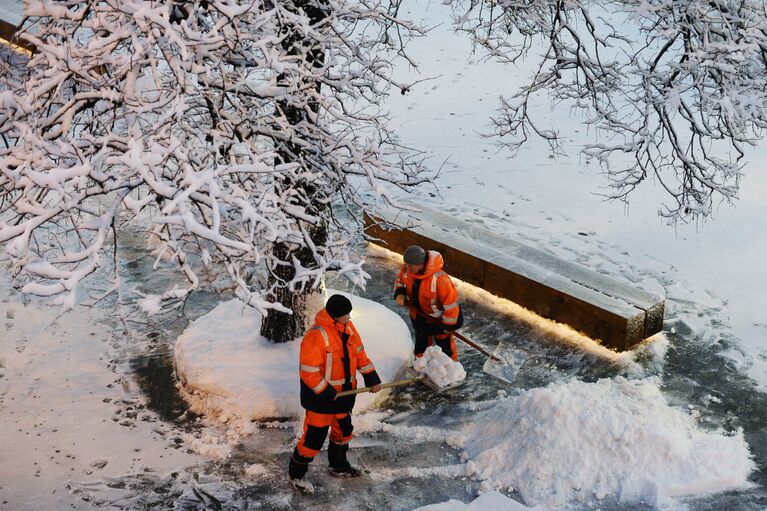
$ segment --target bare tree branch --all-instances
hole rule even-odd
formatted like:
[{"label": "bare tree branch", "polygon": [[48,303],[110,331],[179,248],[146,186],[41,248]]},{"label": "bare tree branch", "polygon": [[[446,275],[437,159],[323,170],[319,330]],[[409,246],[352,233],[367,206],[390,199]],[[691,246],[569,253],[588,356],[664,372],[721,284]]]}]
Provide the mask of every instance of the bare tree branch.
[{"label": "bare tree branch", "polygon": [[529,55],[530,47],[544,47],[537,70],[527,85],[505,98],[494,122],[496,134],[514,152],[533,135],[545,139],[556,152],[561,150],[559,133],[539,126],[528,107],[542,91],[551,95],[556,103],[565,102],[587,113],[587,121],[605,141],[586,143],[582,152],[601,163],[609,180],[608,197],[623,200],[650,176],[666,189],[672,200],[658,212],[672,222],[708,218],[717,199],[729,202],[737,198],[745,148],[756,144],[763,136],[766,124],[767,86],[767,17],[763,3],[754,1],[590,0],[479,0],[472,1],[452,0],[457,30],[468,33],[476,44],[487,50],[489,57],[510,63]]}]

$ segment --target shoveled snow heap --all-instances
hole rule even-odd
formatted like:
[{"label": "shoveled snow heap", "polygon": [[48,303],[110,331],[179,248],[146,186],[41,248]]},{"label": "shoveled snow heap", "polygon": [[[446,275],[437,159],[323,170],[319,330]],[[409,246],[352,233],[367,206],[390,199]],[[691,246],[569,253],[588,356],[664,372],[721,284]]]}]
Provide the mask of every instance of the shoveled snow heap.
[{"label": "shoveled snow heap", "polygon": [[466,372],[460,363],[453,360],[448,356],[437,346],[430,346],[425,351],[423,356],[415,360],[413,367],[416,371],[427,376],[433,383],[440,387],[446,387],[466,379]]},{"label": "shoveled snow heap", "polygon": [[672,498],[724,491],[749,486],[748,475],[755,467],[742,431],[729,435],[722,432],[705,432],[698,427],[694,418],[668,405],[655,379],[630,381],[620,377],[591,383],[573,381],[527,391],[517,398],[506,399],[475,418],[467,428],[464,447],[470,468],[479,479],[490,480],[498,486],[516,489],[528,505],[558,506],[568,502],[603,498],[611,494],[623,502],[642,502],[654,506],[674,503]]},{"label": "shoveled snow heap", "polygon": [[[222,422],[236,420],[245,421],[274,417],[299,417],[302,412],[299,401],[299,378],[298,374],[300,339],[285,344],[275,344],[259,335],[261,316],[238,300],[232,300],[221,304],[209,313],[192,323],[176,341],[174,354],[177,376],[182,383],[181,390],[193,410]],[[383,382],[395,379],[412,352],[412,345],[408,328],[399,316],[382,305],[359,297],[342,293],[353,303],[352,320],[360,334],[367,353]],[[369,408],[378,394],[362,394],[357,397],[356,411]],[[358,374],[358,383],[363,380]],[[328,290],[331,295],[337,291]]]},{"label": "shoveled snow heap", "polygon": [[453,499],[443,503],[433,504],[418,508],[412,511],[527,511],[531,509],[495,491],[490,491],[480,496],[470,503],[464,503]]}]

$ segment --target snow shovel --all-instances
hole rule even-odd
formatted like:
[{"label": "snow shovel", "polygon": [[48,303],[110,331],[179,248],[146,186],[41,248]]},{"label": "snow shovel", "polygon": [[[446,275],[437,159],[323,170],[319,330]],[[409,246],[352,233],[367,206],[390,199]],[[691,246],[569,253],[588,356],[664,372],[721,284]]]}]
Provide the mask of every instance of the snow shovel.
[{"label": "snow shovel", "polygon": [[460,332],[453,332],[456,337],[468,344],[488,357],[485,362],[482,369],[484,372],[505,382],[511,384],[517,372],[528,358],[515,351],[509,353],[501,354],[503,342],[499,342],[494,353],[491,353],[484,348],[459,333]]},{"label": "snow shovel", "polygon": [[[500,340],[494,352],[492,357],[487,358],[482,368],[484,372],[493,376],[507,383],[512,383],[517,373],[522,366],[529,358],[529,354],[523,352],[511,345],[505,346],[503,340]],[[502,359],[502,363],[497,361]]]},{"label": "snow shovel", "polygon": [[[420,375],[415,377],[394,381],[395,382],[384,383],[380,385],[381,389],[389,388],[407,385],[421,381],[427,382],[427,378],[426,375]],[[338,392],[335,397],[340,397],[362,393],[369,392],[371,391],[373,387],[364,387]]]},{"label": "snow shovel", "polygon": [[453,334],[459,339],[475,349],[480,352],[487,356],[491,359],[494,360],[500,364],[504,365],[507,363],[506,360],[491,353],[481,346],[467,338],[457,331],[454,331]]}]

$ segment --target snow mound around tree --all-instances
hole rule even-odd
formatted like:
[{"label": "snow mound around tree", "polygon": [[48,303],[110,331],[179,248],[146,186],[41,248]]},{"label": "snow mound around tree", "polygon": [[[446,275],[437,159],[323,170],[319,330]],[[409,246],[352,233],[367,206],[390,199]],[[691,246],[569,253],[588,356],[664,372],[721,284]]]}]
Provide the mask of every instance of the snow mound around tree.
[{"label": "snow mound around tree", "polygon": [[675,503],[672,499],[749,487],[748,476],[756,468],[741,430],[731,434],[702,431],[693,417],[669,405],[660,390],[656,379],[632,380],[619,377],[590,383],[572,381],[527,391],[517,397],[505,399],[477,416],[467,428],[463,448],[469,471],[479,479],[492,482],[496,487],[517,490],[527,505],[559,506],[569,502],[581,502],[613,496],[622,502],[643,503],[656,507]]},{"label": "snow mound around tree", "polygon": [[466,373],[462,365],[447,355],[437,346],[430,346],[425,351],[422,357],[418,358],[414,361],[413,367],[418,373],[428,376],[426,377],[439,387],[447,387],[462,381],[466,378]]},{"label": "snow mound around tree", "polygon": [[[260,336],[261,315],[237,299],[220,304],[209,313],[193,322],[176,341],[174,352],[175,366],[181,392],[193,411],[225,423],[238,419],[249,420],[282,417],[298,418],[304,414],[299,399],[299,378],[298,374],[300,339],[287,343],[276,344]],[[343,293],[353,304],[352,320],[360,334],[367,353],[384,382],[396,379],[412,352],[412,344],[407,326],[399,316],[382,305],[363,298]],[[357,396],[355,412],[369,408],[386,393],[382,392],[377,394],[364,393]],[[358,373],[358,384],[363,385],[363,378]],[[329,295],[339,291],[328,290]]]}]

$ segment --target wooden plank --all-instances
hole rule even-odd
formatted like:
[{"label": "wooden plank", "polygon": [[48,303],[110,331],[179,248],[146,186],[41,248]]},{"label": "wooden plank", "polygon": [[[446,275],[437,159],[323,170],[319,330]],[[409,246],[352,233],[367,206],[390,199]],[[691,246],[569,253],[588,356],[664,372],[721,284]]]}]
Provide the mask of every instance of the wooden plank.
[{"label": "wooden plank", "polygon": [[411,244],[417,244],[432,250],[438,250],[444,257],[446,271],[457,278],[482,288],[498,296],[509,299],[547,318],[567,324],[617,350],[626,350],[662,329],[664,302],[661,297],[563,260],[547,253],[438,212],[423,209],[418,212],[381,212],[375,219],[365,214],[366,234],[391,250],[401,253]]},{"label": "wooden plank", "polygon": [[17,27],[10,23],[0,18],[0,38],[10,43],[11,42],[16,31]]}]

